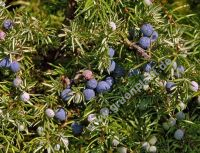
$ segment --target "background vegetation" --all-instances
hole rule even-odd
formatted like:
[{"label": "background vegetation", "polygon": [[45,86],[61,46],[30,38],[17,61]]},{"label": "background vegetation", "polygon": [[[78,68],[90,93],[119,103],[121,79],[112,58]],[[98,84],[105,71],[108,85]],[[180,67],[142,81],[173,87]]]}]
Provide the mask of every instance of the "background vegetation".
[{"label": "background vegetation", "polygon": [[[0,68],[0,108],[2,112],[0,116],[0,151],[8,153],[17,152],[23,153],[34,152],[68,152],[73,153],[86,152],[91,153],[116,152],[119,147],[125,147],[132,153],[142,152],[142,143],[149,140],[152,136],[156,136],[158,140],[156,144],[158,153],[200,153],[200,108],[197,102],[200,91],[194,92],[189,89],[190,81],[200,82],[199,54],[200,48],[200,5],[198,0],[180,0],[176,1],[170,0],[154,1],[153,5],[147,6],[143,1],[137,0],[55,0],[35,0],[27,1],[18,0],[14,1],[6,1],[6,7],[0,7],[0,25],[6,19],[11,19],[14,23],[13,28],[7,31],[1,27],[6,33],[6,39],[0,41],[0,59],[7,57],[20,62],[21,71],[14,75],[9,69]],[[147,52],[153,57],[149,60],[159,63],[168,58],[185,67],[185,72],[182,78],[175,78],[171,64],[166,71],[160,73],[156,80],[151,81],[149,89],[135,95],[119,108],[118,113],[112,113],[97,126],[95,130],[91,132],[86,128],[88,125],[87,118],[89,114],[94,113],[100,116],[100,108],[109,107],[128,92],[143,76],[143,67],[148,61],[137,54],[135,50],[131,50],[124,40],[129,37],[129,31],[134,31],[132,41],[137,43],[141,35],[140,28],[143,23],[151,23],[159,34],[159,38]],[[125,70],[125,76],[117,77],[112,91],[104,94],[97,95],[95,99],[85,103],[82,91],[85,87],[84,82],[72,87],[73,91],[81,97],[79,101],[63,102],[60,97],[60,92],[66,88],[65,78],[73,79],[77,71],[85,69],[92,70],[97,80],[101,80],[110,75],[107,70],[110,59],[108,53],[109,47],[114,48],[116,52],[113,59]],[[47,108],[51,108],[55,110],[61,106],[67,110],[68,120],[62,124],[53,119],[48,119],[44,113]],[[170,117],[175,117],[177,112],[181,110],[179,104],[180,100],[187,106],[183,111],[187,117],[168,130],[164,130],[163,125]],[[172,94],[168,94],[163,86],[159,85],[156,81],[166,81],[173,80],[177,86]],[[84,127],[84,132],[79,136],[74,136],[71,127],[72,121],[79,121]],[[176,140],[173,133],[179,128],[184,129],[185,133],[183,140]],[[28,92],[31,97],[29,103],[20,101],[20,94],[24,91]],[[22,85],[18,88],[13,87],[12,82],[16,76],[20,77],[23,81]],[[137,68],[141,70],[142,74],[138,76],[128,77],[129,71]],[[116,147],[111,144],[115,137],[119,138],[120,144]],[[113,31],[109,25],[111,21],[116,23],[117,29]],[[44,127],[43,135],[39,135],[37,131],[38,127]],[[60,150],[55,149],[56,144],[60,144]],[[24,131],[19,130],[20,125],[24,126]],[[69,144],[65,142],[68,137]]]}]

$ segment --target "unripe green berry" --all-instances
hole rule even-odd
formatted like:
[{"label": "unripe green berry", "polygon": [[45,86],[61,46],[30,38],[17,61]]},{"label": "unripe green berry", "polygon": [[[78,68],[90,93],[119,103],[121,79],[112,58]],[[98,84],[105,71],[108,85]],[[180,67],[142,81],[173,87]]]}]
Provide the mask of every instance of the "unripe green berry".
[{"label": "unripe green berry", "polygon": [[22,124],[18,126],[18,129],[20,132],[25,130],[25,126]]},{"label": "unripe green berry", "polygon": [[149,151],[151,153],[156,153],[157,151],[157,150],[156,146],[150,146]]},{"label": "unripe green berry", "polygon": [[155,145],[157,141],[157,138],[154,136],[152,136],[149,140],[149,142],[151,145]]}]

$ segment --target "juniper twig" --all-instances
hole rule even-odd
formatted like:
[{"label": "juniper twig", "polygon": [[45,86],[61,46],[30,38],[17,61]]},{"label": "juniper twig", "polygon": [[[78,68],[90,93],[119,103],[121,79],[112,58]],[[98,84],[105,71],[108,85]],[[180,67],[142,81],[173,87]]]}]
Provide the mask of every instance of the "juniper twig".
[{"label": "juniper twig", "polygon": [[137,53],[142,56],[146,59],[150,59],[151,57],[151,56],[147,54],[145,50],[139,46],[134,42],[132,42],[127,39],[124,40],[124,41],[127,46],[131,49],[136,49]]}]

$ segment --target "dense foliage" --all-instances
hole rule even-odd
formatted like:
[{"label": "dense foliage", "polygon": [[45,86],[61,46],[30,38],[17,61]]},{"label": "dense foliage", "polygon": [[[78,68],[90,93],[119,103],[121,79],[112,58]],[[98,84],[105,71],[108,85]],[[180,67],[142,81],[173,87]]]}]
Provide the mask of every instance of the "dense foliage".
[{"label": "dense foliage", "polygon": [[199,10],[200,4],[198,0],[178,1],[169,0],[154,1],[151,5],[150,0],[52,0],[45,1],[32,0],[16,1],[0,1],[0,116],[0,151],[7,153],[65,152],[76,153],[129,152],[190,153],[200,153],[200,94],[198,84],[200,80],[200,59],[200,14]]}]

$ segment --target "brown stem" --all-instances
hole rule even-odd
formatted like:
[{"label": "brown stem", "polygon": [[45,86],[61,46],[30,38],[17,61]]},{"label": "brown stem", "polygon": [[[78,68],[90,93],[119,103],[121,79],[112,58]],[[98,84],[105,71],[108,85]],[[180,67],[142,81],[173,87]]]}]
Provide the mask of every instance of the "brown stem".
[{"label": "brown stem", "polygon": [[127,39],[125,39],[125,43],[128,47],[129,46],[130,49],[136,49],[138,54],[142,56],[146,59],[150,59],[151,57],[151,56],[147,54],[145,50],[139,46],[134,42],[132,42]]}]

